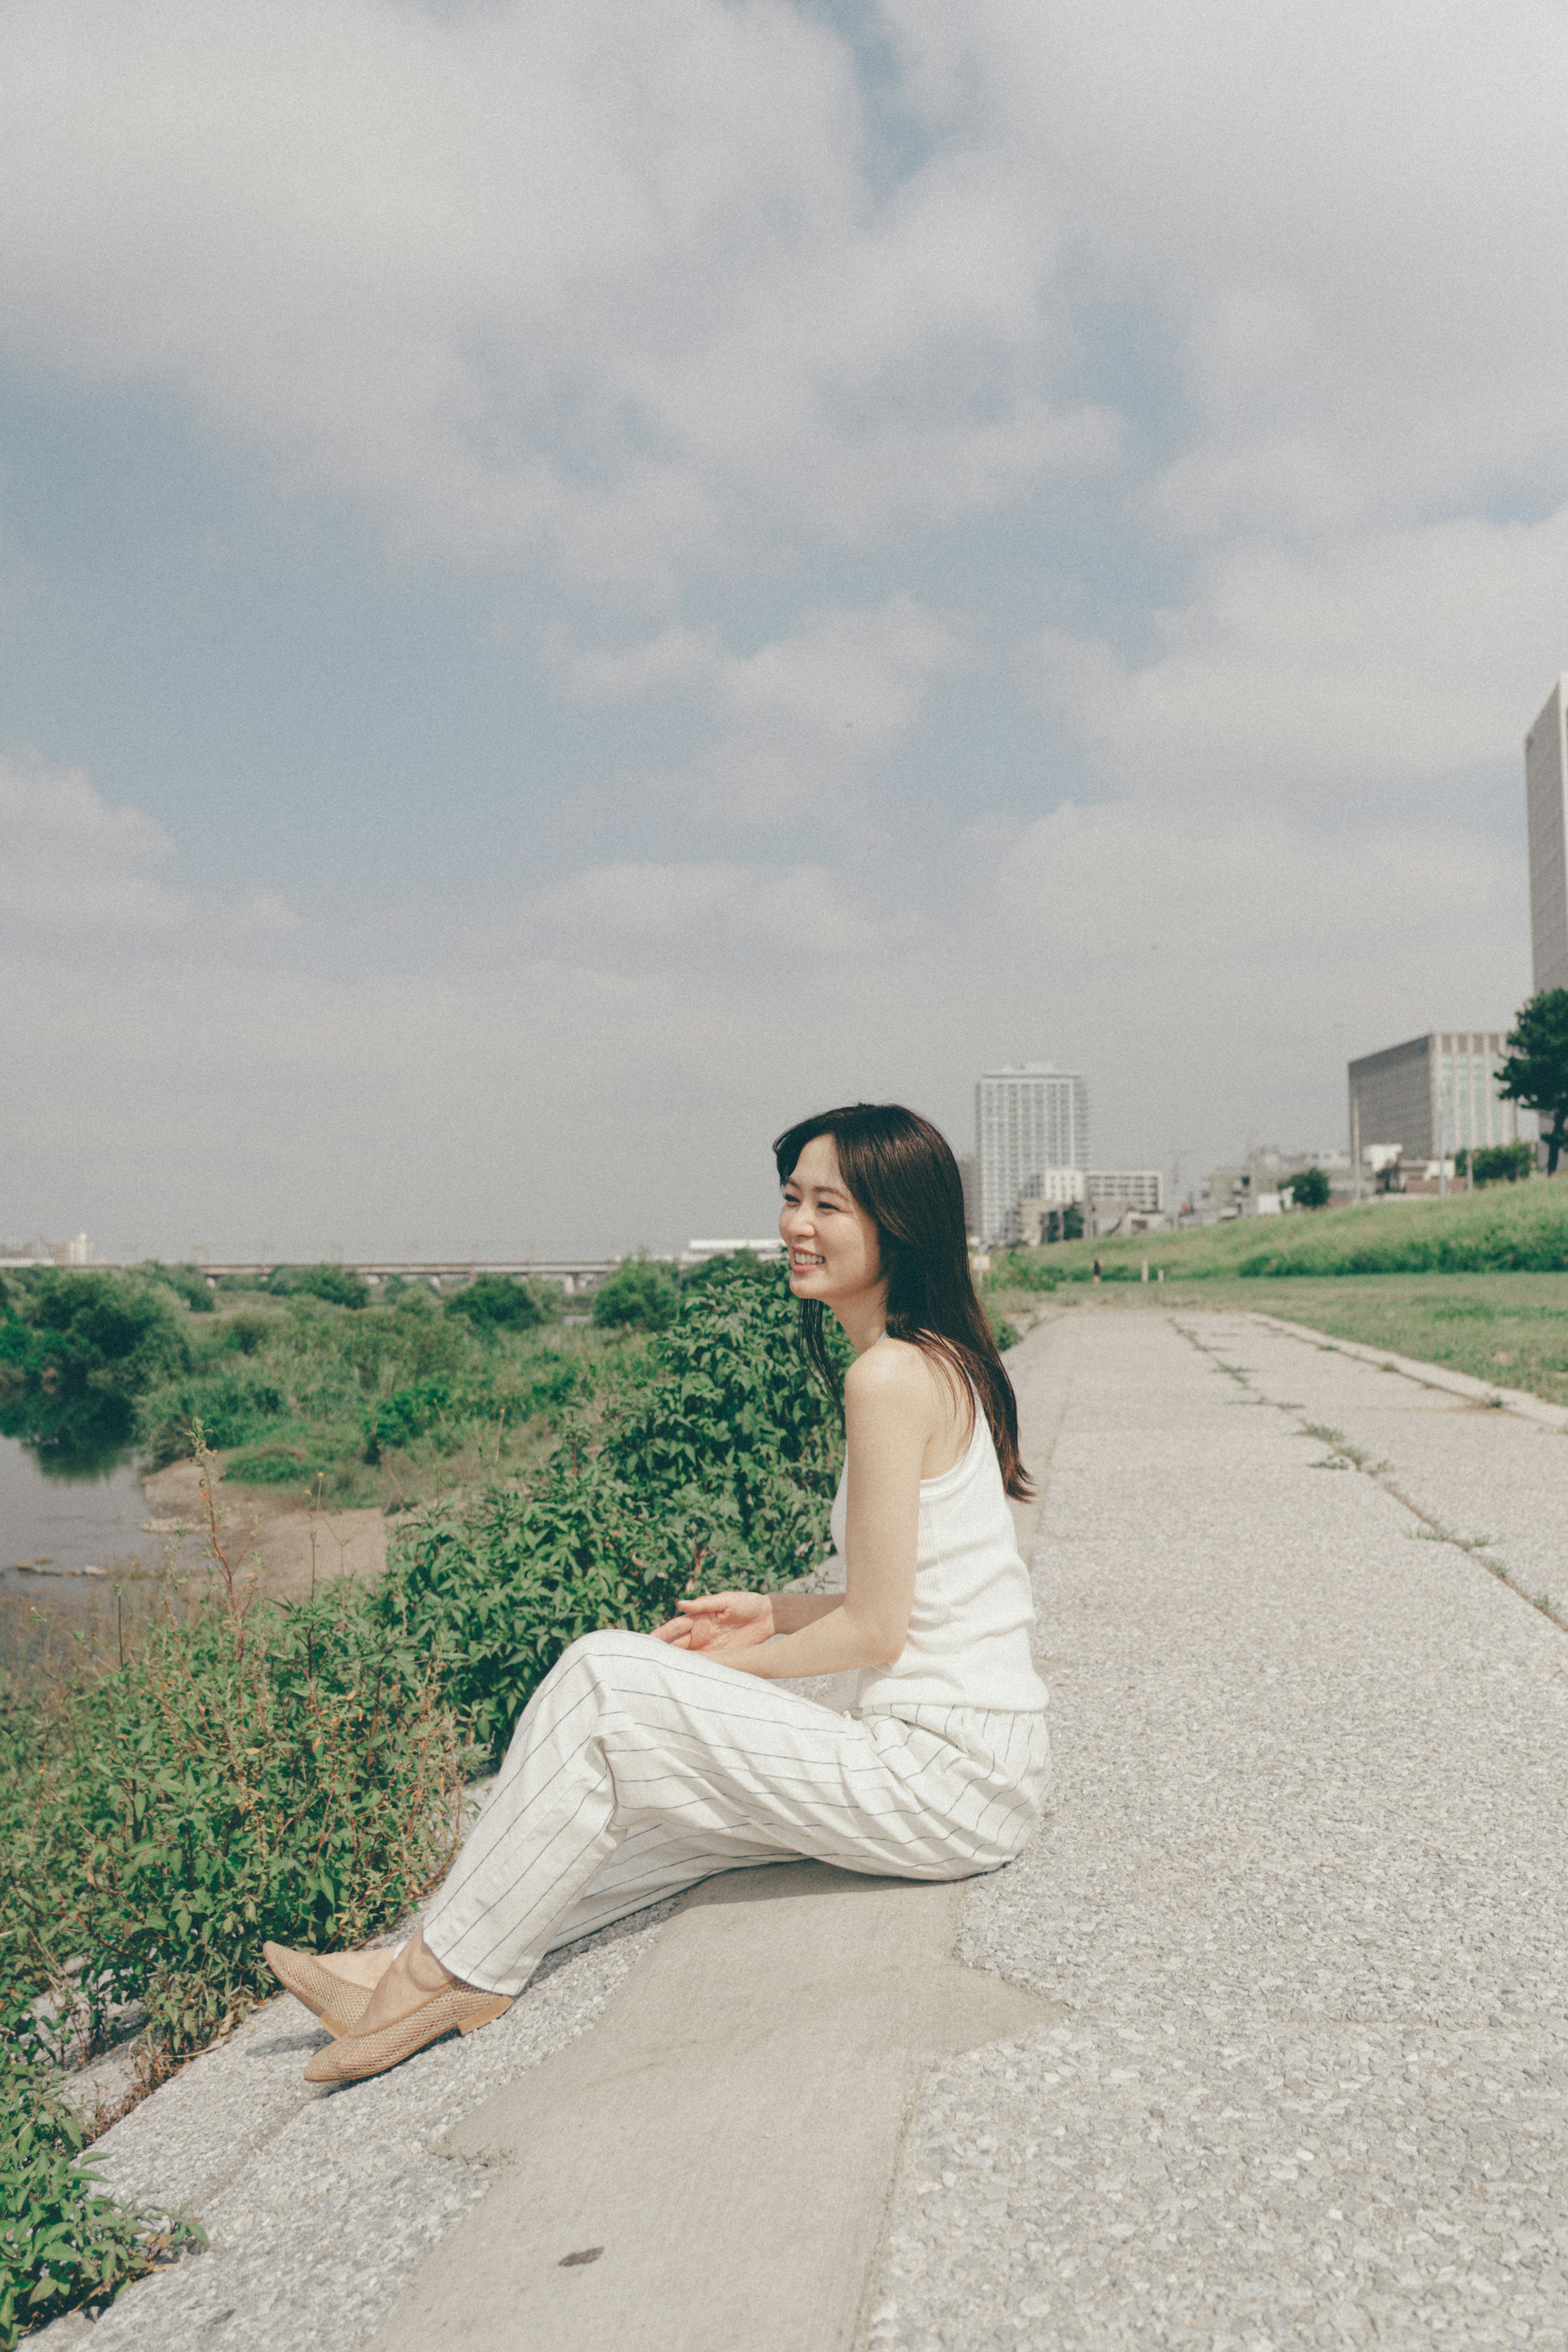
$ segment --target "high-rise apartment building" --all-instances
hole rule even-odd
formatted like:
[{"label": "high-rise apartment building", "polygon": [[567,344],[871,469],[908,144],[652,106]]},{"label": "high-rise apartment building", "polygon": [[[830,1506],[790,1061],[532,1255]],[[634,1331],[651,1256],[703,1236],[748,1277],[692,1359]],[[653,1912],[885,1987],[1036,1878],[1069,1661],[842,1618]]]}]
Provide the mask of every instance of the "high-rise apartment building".
[{"label": "high-rise apartment building", "polygon": [[1089,1148],[1087,1089],[1083,1076],[1046,1064],[1030,1064],[983,1072],[976,1087],[976,1112],[980,1239],[987,1244],[1001,1240],[1008,1233],[1026,1181],[1055,1167],[1087,1171]]},{"label": "high-rise apartment building", "polygon": [[1475,1149],[1520,1139],[1519,1106],[1497,1096],[1498,1069],[1508,1050],[1502,1032],[1431,1033],[1350,1063],[1348,1074],[1353,1150],[1396,1144],[1405,1160],[1449,1159],[1459,1148]]},{"label": "high-rise apartment building", "polygon": [[1525,740],[1525,746],[1533,992],[1568,986],[1568,677],[1559,677]]}]

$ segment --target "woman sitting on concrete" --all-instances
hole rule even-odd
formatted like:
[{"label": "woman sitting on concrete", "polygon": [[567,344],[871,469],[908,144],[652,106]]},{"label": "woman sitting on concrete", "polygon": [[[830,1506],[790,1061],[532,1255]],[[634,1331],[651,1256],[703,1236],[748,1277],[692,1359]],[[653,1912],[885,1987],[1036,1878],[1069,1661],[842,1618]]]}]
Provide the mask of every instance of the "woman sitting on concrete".
[{"label": "woman sitting on concrete", "polygon": [[[653,1635],[602,1631],[572,1643],[528,1703],[486,1807],[415,1935],[398,1950],[309,1956],[267,1946],[268,1963],[337,2037],[306,2069],[314,2083],[376,2074],[454,2028],[465,2032],[506,2011],[545,1953],[720,1872],[809,1856],[856,1873],[944,1881],[997,1869],[1018,1854],[1040,1814],[1049,1774],[1044,1690],[1031,1662],[1032,1601],[1006,1498],[1030,1493],[1018,1454],[1016,1400],[969,1278],[959,1173],[948,1145],[930,1122],[897,1106],[857,1105],[799,1123],[774,1147],[784,1195],[780,1224],[807,1353],[832,1386],[823,1310],[835,1315],[856,1355],[842,1386],[847,1455],[831,1521],[842,1591],[721,1594],[691,1600]],[[782,1679],[860,1673],[854,1708],[841,1714],[779,1685]]]}]

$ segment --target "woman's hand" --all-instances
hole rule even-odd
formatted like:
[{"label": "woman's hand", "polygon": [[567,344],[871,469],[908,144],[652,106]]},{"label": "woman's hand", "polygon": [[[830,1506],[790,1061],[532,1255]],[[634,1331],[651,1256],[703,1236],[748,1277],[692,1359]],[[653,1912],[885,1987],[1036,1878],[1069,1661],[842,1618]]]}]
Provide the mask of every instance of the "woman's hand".
[{"label": "woman's hand", "polygon": [[678,1601],[677,1607],[683,1613],[655,1630],[654,1638],[689,1650],[720,1652],[758,1644],[771,1639],[776,1630],[773,1604],[768,1595],[747,1592],[730,1592]]}]

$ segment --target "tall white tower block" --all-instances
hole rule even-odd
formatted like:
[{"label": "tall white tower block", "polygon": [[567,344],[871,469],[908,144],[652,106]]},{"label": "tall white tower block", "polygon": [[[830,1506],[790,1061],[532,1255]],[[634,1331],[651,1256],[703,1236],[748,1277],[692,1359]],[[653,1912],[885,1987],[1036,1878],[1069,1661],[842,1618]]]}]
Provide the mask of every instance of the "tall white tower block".
[{"label": "tall white tower block", "polygon": [[1568,677],[1560,675],[1525,740],[1533,992],[1568,986]]}]

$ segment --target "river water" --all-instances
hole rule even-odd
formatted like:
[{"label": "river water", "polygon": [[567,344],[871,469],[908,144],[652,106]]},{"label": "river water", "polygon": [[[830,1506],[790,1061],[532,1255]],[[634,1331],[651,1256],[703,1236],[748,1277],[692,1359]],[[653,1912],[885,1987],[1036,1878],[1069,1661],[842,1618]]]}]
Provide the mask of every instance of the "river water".
[{"label": "river water", "polygon": [[65,1571],[124,1569],[136,1560],[152,1568],[161,1555],[161,1538],[143,1531],[149,1514],[137,1471],[130,1460],[88,1474],[65,1477],[45,1475],[35,1454],[18,1440],[0,1436],[0,1591],[55,1604],[102,1589],[100,1580]]}]

